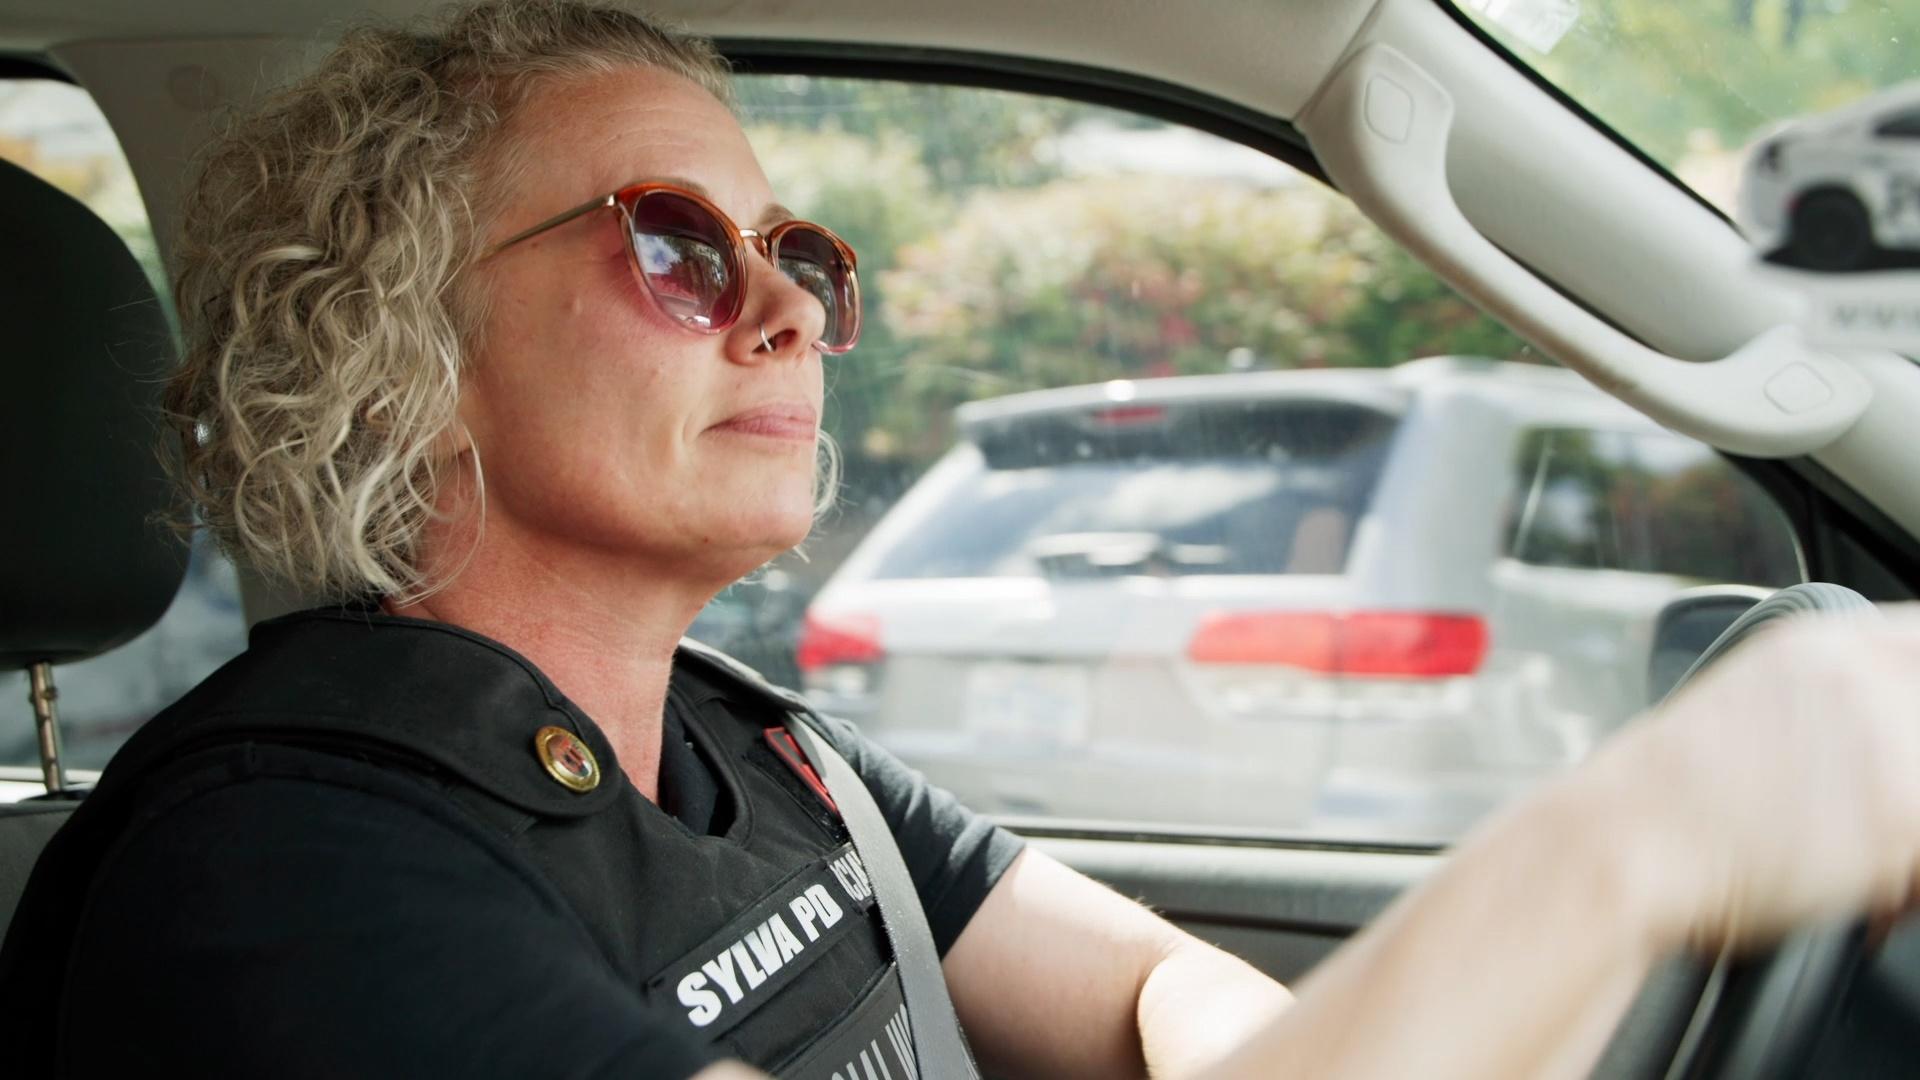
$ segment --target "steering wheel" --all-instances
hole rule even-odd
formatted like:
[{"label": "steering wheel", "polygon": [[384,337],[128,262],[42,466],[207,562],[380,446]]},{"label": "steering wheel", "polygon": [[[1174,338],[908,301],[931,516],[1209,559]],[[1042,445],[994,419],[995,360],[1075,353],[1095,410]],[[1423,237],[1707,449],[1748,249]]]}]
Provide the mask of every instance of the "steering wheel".
[{"label": "steering wheel", "polygon": [[[1820,1035],[1829,1027],[1846,990],[1867,956],[1865,922],[1850,920],[1843,924],[1813,927],[1797,932],[1769,951],[1739,955],[1724,953],[1709,964],[1698,959],[1677,961],[1687,968],[1679,985],[1698,989],[1674,1002],[1672,989],[1653,1008],[1667,1013],[1666,1031],[1678,1034],[1665,1075],[1668,1080],[1777,1080],[1804,1075]],[[1828,583],[1806,583],[1778,591],[1747,611],[1711,644],[1669,693],[1668,697],[1755,632],[1780,619],[1813,613],[1879,618],[1872,603],[1855,591]],[[1646,1019],[1629,1016],[1629,1024]]]}]

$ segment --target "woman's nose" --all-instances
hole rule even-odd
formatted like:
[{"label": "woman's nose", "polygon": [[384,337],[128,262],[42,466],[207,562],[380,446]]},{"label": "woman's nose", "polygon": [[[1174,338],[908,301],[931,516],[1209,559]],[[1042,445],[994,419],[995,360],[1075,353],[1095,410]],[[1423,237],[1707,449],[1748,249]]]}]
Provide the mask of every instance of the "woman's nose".
[{"label": "woman's nose", "polygon": [[746,240],[761,257],[748,259],[748,301],[731,343],[741,362],[758,362],[780,358],[801,358],[812,350],[826,330],[826,310],[820,299],[776,267],[762,238],[754,235]]}]

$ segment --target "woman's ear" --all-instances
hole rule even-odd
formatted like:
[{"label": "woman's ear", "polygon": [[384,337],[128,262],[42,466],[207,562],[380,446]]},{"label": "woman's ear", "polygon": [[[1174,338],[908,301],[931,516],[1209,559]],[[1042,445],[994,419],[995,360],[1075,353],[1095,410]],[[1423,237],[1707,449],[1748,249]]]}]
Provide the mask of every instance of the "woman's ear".
[{"label": "woman's ear", "polygon": [[483,391],[469,364],[463,363],[457,377],[457,398],[452,423],[439,435],[434,449],[436,461],[460,464],[465,471],[473,466],[472,458],[477,457],[479,440],[475,433],[477,428],[484,435],[484,412],[479,397]]},{"label": "woman's ear", "polygon": [[463,415],[456,414],[455,422],[437,437],[433,455],[438,462],[460,462],[464,458],[469,458],[477,452],[472,433]]},{"label": "woman's ear", "polygon": [[433,452],[435,470],[443,479],[439,482],[444,485],[439,510],[452,517],[460,517],[470,511],[484,513],[485,485],[478,445],[469,426],[462,418],[456,417],[455,422],[438,436]]}]

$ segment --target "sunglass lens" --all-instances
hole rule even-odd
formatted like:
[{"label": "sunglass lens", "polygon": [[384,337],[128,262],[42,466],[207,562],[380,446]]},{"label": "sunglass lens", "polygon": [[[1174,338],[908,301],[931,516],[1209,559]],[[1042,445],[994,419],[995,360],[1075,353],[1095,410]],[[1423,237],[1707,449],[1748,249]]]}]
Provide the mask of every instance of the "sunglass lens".
[{"label": "sunglass lens", "polygon": [[781,235],[779,246],[779,267],[788,276],[820,301],[826,313],[826,324],[821,343],[828,351],[840,352],[851,348],[858,336],[860,325],[860,302],[855,271],[830,235],[819,229],[804,225],[790,229]]},{"label": "sunglass lens", "polygon": [[718,220],[697,203],[671,193],[651,193],[639,199],[630,212],[634,256],[644,284],[660,308],[671,317],[697,330],[710,331],[723,329],[736,319],[740,303],[739,274],[733,247]]}]

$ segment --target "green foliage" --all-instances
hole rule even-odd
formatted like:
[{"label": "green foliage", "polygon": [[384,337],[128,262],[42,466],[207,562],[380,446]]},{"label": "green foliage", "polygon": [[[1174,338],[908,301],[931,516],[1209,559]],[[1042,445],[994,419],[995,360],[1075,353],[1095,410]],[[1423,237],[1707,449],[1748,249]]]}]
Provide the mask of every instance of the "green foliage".
[{"label": "green foliage", "polygon": [[1091,119],[1131,128],[1155,123],[1132,114],[1050,97],[931,84],[783,76],[737,79],[740,108],[749,126],[772,126],[877,139],[903,133],[913,137],[930,181],[944,193],[984,187],[1017,187],[1043,183],[1059,175],[1058,160],[1048,151],[1053,137]]},{"label": "green foliage", "polygon": [[1373,249],[1369,264],[1372,275],[1336,323],[1348,344],[1355,364],[1380,365],[1396,363],[1412,357],[1441,354],[1469,355],[1520,361],[1541,361],[1526,343],[1468,303],[1401,248],[1370,228],[1367,234]]},{"label": "green foliage", "polygon": [[1263,190],[1237,182],[1128,174],[1096,179],[1065,179],[1035,188],[979,191],[938,231],[899,250],[895,268],[880,275],[892,338],[916,345],[895,395],[915,403],[922,440],[939,444],[948,433],[923,419],[966,400],[1024,390],[1120,378],[1320,366],[1380,366],[1441,352],[1518,356],[1523,345],[1457,298],[1385,239],[1350,205],[1310,182]]}]

